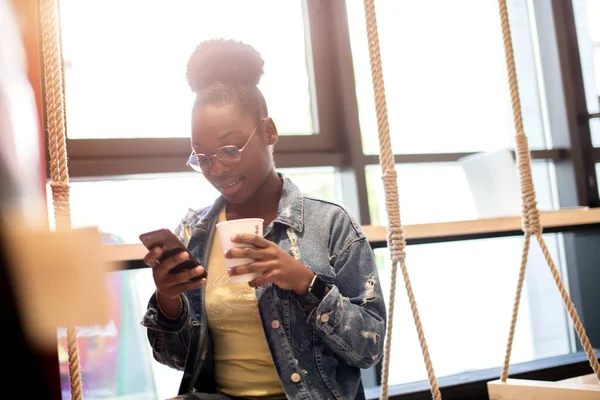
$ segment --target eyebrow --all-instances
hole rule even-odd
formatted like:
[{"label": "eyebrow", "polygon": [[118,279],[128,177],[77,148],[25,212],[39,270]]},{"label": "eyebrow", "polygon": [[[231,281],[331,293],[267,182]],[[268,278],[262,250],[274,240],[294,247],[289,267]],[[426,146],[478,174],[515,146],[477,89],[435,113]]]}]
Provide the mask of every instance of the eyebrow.
[{"label": "eyebrow", "polygon": [[[234,130],[227,131],[220,134],[217,139],[219,140],[223,140],[231,135],[238,133],[243,133],[243,130],[239,129],[232,129]],[[195,141],[192,142],[193,146],[200,146],[200,143]]]}]

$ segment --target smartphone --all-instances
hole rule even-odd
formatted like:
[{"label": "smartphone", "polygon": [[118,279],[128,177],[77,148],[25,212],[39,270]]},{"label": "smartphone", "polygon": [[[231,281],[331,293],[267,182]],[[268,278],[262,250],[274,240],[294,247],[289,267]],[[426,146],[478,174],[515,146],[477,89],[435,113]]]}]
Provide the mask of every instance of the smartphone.
[{"label": "smartphone", "polygon": [[[140,240],[149,251],[156,247],[160,247],[163,249],[163,253],[159,259],[160,262],[170,257],[183,251],[188,252],[189,258],[171,269],[168,273],[176,273],[195,268],[201,264],[187,251],[187,249],[184,244],[179,240],[175,234],[168,229],[161,229],[141,234],[139,237]],[[206,271],[201,275],[189,280],[194,281],[207,277]]]}]

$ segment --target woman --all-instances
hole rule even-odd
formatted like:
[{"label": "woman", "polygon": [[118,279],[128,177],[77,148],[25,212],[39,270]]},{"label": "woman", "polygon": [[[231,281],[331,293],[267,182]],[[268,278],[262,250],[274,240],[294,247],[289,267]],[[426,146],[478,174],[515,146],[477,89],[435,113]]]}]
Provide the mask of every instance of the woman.
[{"label": "woman", "polygon": [[[192,399],[365,399],[359,369],[374,366],[381,358],[385,333],[386,311],[372,251],[360,227],[341,206],[305,195],[287,178],[276,172],[271,149],[278,139],[277,127],[268,115],[266,103],[257,85],[263,72],[263,60],[251,46],[228,40],[210,40],[199,45],[189,60],[187,78],[196,98],[192,113],[192,153],[188,163],[202,174],[222,194],[212,206],[187,214],[175,232],[203,267],[175,274],[167,272],[190,255],[186,251],[158,263],[161,252],[158,248],[149,252],[144,261],[152,268],[156,289],[143,320],[154,355],[159,362],[184,371],[179,398]],[[237,235],[232,241],[253,245],[253,248],[232,248],[224,254],[215,227],[217,222],[250,217],[264,218],[264,235]],[[260,276],[247,284],[228,284],[228,276],[250,273],[261,272]],[[226,270],[225,258],[255,258],[253,263]],[[203,274],[206,268],[207,279],[189,280]]]}]

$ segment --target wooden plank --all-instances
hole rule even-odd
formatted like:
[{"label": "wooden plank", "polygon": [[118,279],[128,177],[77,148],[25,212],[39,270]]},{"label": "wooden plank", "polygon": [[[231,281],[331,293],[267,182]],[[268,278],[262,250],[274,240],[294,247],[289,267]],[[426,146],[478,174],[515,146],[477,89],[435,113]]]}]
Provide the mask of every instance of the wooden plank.
[{"label": "wooden plank", "polygon": [[122,261],[141,260],[147,254],[147,249],[141,244],[117,244],[105,245],[106,253],[107,260],[114,261]]},{"label": "wooden plank", "polygon": [[559,381],[559,382],[564,383],[583,384],[590,385],[597,385],[600,389],[600,384],[598,381],[598,379],[595,374],[587,374],[589,375],[585,375],[567,379]]},{"label": "wooden plank", "polygon": [[[453,235],[474,235],[500,231],[521,229],[521,217],[503,217],[501,218],[492,218],[464,221],[409,225],[403,227],[407,239],[422,239]],[[576,209],[541,212],[541,222],[544,227],[552,227],[594,224],[600,223],[600,208],[594,209]],[[106,254],[109,260],[122,261],[141,260],[147,251],[142,244],[113,244],[106,246]],[[383,226],[362,226],[363,230],[370,242],[386,241],[387,228]]]},{"label": "wooden plank", "polygon": [[[516,231],[521,230],[521,216],[513,217],[487,218],[483,219],[407,225],[403,227],[406,239],[423,239],[450,236],[464,236],[506,231]],[[600,223],[600,208],[589,209],[585,208],[540,212],[540,219],[542,226],[546,228],[595,224]],[[366,235],[370,242],[386,241],[387,227],[383,226],[363,226]]]},{"label": "wooden plank", "polygon": [[490,400],[592,400],[596,400],[600,399],[600,386],[583,384],[579,385],[571,382],[552,382],[517,379],[508,379],[505,383],[499,380],[488,382],[488,393]]}]

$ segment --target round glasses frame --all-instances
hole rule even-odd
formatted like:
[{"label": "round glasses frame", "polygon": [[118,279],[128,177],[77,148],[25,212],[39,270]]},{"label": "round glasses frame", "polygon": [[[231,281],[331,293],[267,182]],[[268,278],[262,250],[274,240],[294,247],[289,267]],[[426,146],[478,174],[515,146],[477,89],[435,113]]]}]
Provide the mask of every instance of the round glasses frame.
[{"label": "round glasses frame", "polygon": [[196,153],[193,149],[188,159],[186,164],[196,171],[203,174],[208,174],[212,173],[213,163],[212,159],[215,158],[223,165],[232,167],[241,164],[243,152],[258,129],[259,125],[266,119],[262,118],[257,123],[245,144],[240,148],[233,145],[224,146],[218,149],[216,153],[210,156],[208,156],[202,153]]}]

